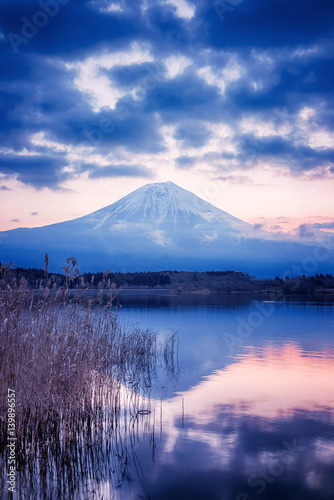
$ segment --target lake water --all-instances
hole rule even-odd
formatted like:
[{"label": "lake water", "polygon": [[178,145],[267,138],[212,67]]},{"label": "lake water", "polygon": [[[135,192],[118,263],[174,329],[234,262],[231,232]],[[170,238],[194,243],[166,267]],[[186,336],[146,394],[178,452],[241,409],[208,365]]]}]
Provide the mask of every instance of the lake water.
[{"label": "lake water", "polygon": [[[242,500],[259,499],[317,500],[334,499],[334,302],[294,297],[276,302],[244,295],[153,295],[142,294],[120,295],[120,319],[127,324],[137,324],[165,335],[177,329],[179,338],[178,361],[174,371],[161,367],[152,383],[148,397],[141,402],[142,408],[152,412],[138,415],[136,437],[128,464],[128,478],[114,495],[125,500],[143,498],[154,500]],[[101,486],[106,498],[112,498],[108,483]]]}]

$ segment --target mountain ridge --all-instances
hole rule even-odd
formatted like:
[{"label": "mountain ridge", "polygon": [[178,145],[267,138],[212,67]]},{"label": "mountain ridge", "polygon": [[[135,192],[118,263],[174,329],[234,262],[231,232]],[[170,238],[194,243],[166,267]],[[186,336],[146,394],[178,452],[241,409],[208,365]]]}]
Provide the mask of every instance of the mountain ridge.
[{"label": "mountain ridge", "polygon": [[262,230],[255,230],[254,226],[235,217],[171,182],[146,184],[117,201],[96,211],[78,218],[37,228],[20,228],[10,231],[0,232],[0,261],[13,260],[18,267],[39,267],[43,261],[45,252],[49,254],[51,268],[59,271],[68,256],[76,256],[82,271],[97,271],[104,267],[117,271],[134,271],[172,269],[186,270],[231,269],[265,275],[281,273],[292,263],[309,256],[312,251],[311,247],[296,242],[273,239],[270,234]]}]

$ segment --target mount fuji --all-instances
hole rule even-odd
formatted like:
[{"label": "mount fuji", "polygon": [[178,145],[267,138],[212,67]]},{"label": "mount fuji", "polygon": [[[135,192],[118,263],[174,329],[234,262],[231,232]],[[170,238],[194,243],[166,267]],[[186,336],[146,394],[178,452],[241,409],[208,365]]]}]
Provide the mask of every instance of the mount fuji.
[{"label": "mount fuji", "polygon": [[[297,264],[313,255],[313,247],[294,241],[273,239],[272,234],[262,230],[255,230],[253,226],[234,217],[171,182],[145,185],[114,203],[88,215],[69,221],[36,228],[20,228],[0,233],[0,262],[14,261],[16,267],[42,267],[45,253],[49,254],[50,270],[59,272],[69,256],[77,258],[81,272],[96,272],[107,268],[112,271],[182,270],[194,271],[233,269],[253,273],[259,276],[271,276],[285,272],[289,266]],[[327,271],[330,264],[328,258],[325,263],[318,263],[317,272]]]}]

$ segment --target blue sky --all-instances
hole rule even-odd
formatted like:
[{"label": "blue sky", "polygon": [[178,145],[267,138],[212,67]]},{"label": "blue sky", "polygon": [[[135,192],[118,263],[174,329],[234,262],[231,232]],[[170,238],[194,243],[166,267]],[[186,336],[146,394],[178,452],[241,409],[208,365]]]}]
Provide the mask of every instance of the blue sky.
[{"label": "blue sky", "polygon": [[1,210],[0,229],[39,225],[77,217],[110,203],[145,183],[171,180],[236,216],[276,231],[303,224],[312,225],[312,230],[332,229],[334,217],[332,197],[334,182],[334,118],[333,95],[334,67],[334,2],[325,0],[230,0],[226,1],[146,0],[126,1],[88,0],[2,0],[0,7],[0,186]]}]

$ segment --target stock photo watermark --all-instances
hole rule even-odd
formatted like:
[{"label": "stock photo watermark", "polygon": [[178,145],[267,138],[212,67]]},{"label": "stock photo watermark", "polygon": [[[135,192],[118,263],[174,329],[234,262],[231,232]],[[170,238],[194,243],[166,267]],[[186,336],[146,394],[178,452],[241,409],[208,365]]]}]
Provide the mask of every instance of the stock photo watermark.
[{"label": "stock photo watermark", "polygon": [[[254,167],[257,158],[263,153],[265,154],[268,143],[264,138],[251,136],[253,137],[246,137],[243,143],[242,151],[247,164],[254,163]],[[226,187],[223,181],[217,180],[211,180],[203,185],[201,190],[205,199],[213,200],[222,194]],[[275,129],[285,125],[289,119],[288,109],[284,106],[282,109],[274,108],[271,113],[270,122]]]},{"label": "stock photo watermark", "polygon": [[[148,66],[146,68],[146,74],[136,88],[136,99],[129,97],[123,100],[121,105],[114,110],[112,118],[106,113],[98,119],[96,123],[81,129],[82,140],[75,145],[78,147],[95,148],[101,146],[106,139],[117,130],[117,122],[125,120],[130,117],[132,112],[140,109],[144,104],[148,92],[157,89],[165,79],[165,70]],[[68,177],[68,172],[58,167],[53,167],[54,173],[58,180],[60,186],[64,180],[66,181]]]},{"label": "stock photo watermark", "polygon": [[225,14],[233,12],[237,6],[239,6],[245,0],[215,0],[212,4],[221,22],[225,21]]},{"label": "stock photo watermark", "polygon": [[7,444],[8,452],[7,467],[7,471],[8,491],[15,493],[16,491],[16,440],[15,409],[16,401],[15,394],[15,390],[8,388],[7,401],[8,410],[7,411]]},{"label": "stock photo watermark", "polygon": [[[154,90],[160,85],[164,77],[164,72],[156,69],[146,68],[147,73],[146,75],[136,89],[136,100],[129,98],[116,110],[114,119],[123,121],[131,115],[131,112],[141,108],[147,96],[147,92]],[[114,121],[107,117],[102,117],[98,122],[92,126],[84,128],[82,132],[89,146],[96,146],[102,143],[106,135],[112,134],[117,129]]]},{"label": "stock photo watermark", "polygon": [[[252,161],[263,152],[265,152],[266,146],[267,148],[267,143],[265,139],[261,137],[256,137],[252,136],[247,138],[245,142],[245,147],[244,152],[247,156],[247,162]],[[270,122],[276,129],[282,126],[288,122],[289,115],[286,107],[281,109],[275,108],[272,110],[272,114],[270,118]]]},{"label": "stock photo watermark", "polygon": [[[223,338],[230,354],[234,353],[236,348],[242,345],[245,340],[252,336],[256,329],[262,326],[265,320],[273,315],[275,308],[275,302],[282,300],[284,293],[282,289],[273,292],[270,302],[257,302],[253,310],[249,312],[246,317],[239,316],[237,319],[237,326],[234,333],[226,332],[223,333]],[[306,258],[298,265],[293,265],[283,273],[282,278],[285,279],[292,274],[297,274],[302,275],[316,272],[320,263],[324,262],[330,257],[333,252],[331,249],[324,246],[314,247],[313,254]],[[301,288],[301,278],[298,276],[292,280],[292,285],[289,290],[296,293]]]},{"label": "stock photo watermark", "polygon": [[7,37],[15,53],[19,53],[21,44],[25,45],[37,35],[41,29],[45,28],[48,24],[50,19],[54,18],[59,13],[61,6],[67,5],[72,0],[40,0],[36,3],[41,10],[36,10],[34,14],[29,18],[25,16],[21,17],[22,24],[20,33],[8,32]]},{"label": "stock photo watermark", "polygon": [[[278,477],[290,466],[297,461],[301,454],[307,450],[307,447],[297,442],[296,438],[290,443],[285,440],[282,443],[283,447],[278,458],[267,463],[266,466],[260,468],[248,475],[247,480],[247,485],[255,490],[256,495],[261,495],[267,488],[268,484],[272,484],[275,480]],[[253,497],[249,494],[245,492],[240,492],[235,498],[235,500],[252,500]]]}]

